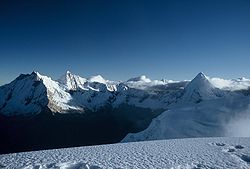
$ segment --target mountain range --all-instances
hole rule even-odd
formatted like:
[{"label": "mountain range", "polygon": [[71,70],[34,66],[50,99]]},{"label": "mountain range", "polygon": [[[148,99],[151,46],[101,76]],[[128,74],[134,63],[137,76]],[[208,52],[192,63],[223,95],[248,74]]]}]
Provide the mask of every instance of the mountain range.
[{"label": "mountain range", "polygon": [[22,74],[10,83],[0,87],[0,131],[3,139],[0,142],[0,153],[23,151],[84,145],[89,145],[120,142],[141,141],[146,140],[180,138],[187,137],[203,137],[231,135],[232,136],[239,134],[244,136],[248,133],[241,133],[242,129],[238,124],[249,117],[250,91],[250,80],[245,78],[241,78],[229,80],[208,77],[203,73],[199,73],[192,81],[152,80],[144,75],[121,82],[106,80],[100,75],[95,76],[88,78],[83,78],[68,71],[56,81],[35,71],[30,74]]}]

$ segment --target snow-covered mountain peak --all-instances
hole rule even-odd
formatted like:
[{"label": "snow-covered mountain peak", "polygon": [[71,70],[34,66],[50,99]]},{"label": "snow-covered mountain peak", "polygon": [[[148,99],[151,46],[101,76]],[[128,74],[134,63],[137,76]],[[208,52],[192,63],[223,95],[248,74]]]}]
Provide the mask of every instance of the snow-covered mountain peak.
[{"label": "snow-covered mountain peak", "polygon": [[88,79],[89,82],[96,82],[106,84],[107,83],[107,79],[106,81],[101,75],[95,75],[97,76],[93,76]]},{"label": "snow-covered mountain peak", "polygon": [[31,71],[33,72],[29,75],[37,76],[40,76],[40,73],[36,71]]},{"label": "snow-covered mountain peak", "polygon": [[[28,105],[25,100],[30,100],[26,98],[35,98],[32,100],[42,99],[47,100],[48,104],[46,103],[51,110],[55,112],[65,112],[73,110],[78,110],[80,107],[88,109],[98,108],[112,101],[116,100],[116,105],[125,103],[147,107],[151,107],[151,105],[157,105],[160,109],[174,100],[179,103],[186,102],[196,103],[205,100],[216,99],[219,97],[223,97],[228,91],[224,90],[249,90],[250,84],[250,80],[245,78],[230,80],[225,80],[217,78],[210,78],[201,72],[191,81],[152,80],[144,75],[130,79],[124,82],[117,82],[104,79],[101,75],[93,76],[90,78],[86,79],[67,71],[65,73],[60,79],[56,81],[47,76],[42,75],[38,72],[35,71],[30,74],[22,74],[9,84],[0,87],[0,111],[1,107],[13,107],[13,112],[18,111],[23,107],[17,107],[14,111],[14,102],[24,106],[23,110],[26,111],[25,107]],[[3,108],[9,111],[12,111],[12,109]],[[13,102],[8,100],[11,96]],[[29,112],[33,111],[31,107]],[[33,112],[36,112],[40,106]],[[149,103],[154,101],[154,104]]]},{"label": "snow-covered mountain peak", "polygon": [[67,89],[70,90],[76,90],[78,88],[83,88],[84,83],[87,81],[86,79],[74,74],[67,70],[65,74],[61,76],[59,80],[57,81],[59,82],[66,86]]},{"label": "snow-covered mountain peak", "polygon": [[51,78],[40,74],[39,72],[33,71],[32,73],[28,74],[20,74],[15,80],[10,83],[10,84],[15,83],[15,84],[17,83],[21,84],[22,83],[29,83],[27,82],[32,83],[38,81],[42,82],[45,86],[47,82],[48,84],[48,81],[52,81],[52,79]]},{"label": "snow-covered mountain peak", "polygon": [[68,70],[66,70],[66,74],[73,74]]},{"label": "snow-covered mountain peak", "polygon": [[51,79],[51,77],[44,75],[43,75],[38,72],[32,72],[31,75],[33,75],[37,77],[37,80],[43,81],[45,84],[46,86],[46,83],[49,83],[54,80]]},{"label": "snow-covered mountain peak", "polygon": [[202,72],[198,73],[192,81],[208,81],[208,77]]},{"label": "snow-covered mountain peak", "polygon": [[128,80],[126,81],[129,82],[140,82],[149,83],[152,81],[144,75],[140,75],[142,76],[135,77]]},{"label": "snow-covered mountain peak", "polygon": [[68,70],[66,72],[62,77],[64,76],[66,80],[73,78],[75,75]]},{"label": "snow-covered mountain peak", "polygon": [[10,83],[0,87],[0,110],[3,114],[7,115],[26,114],[33,114],[39,112],[48,102],[47,98],[46,97],[46,89],[44,81],[46,81],[45,76],[40,75],[38,72],[33,72],[30,74],[22,74],[20,75],[14,80]]},{"label": "snow-covered mountain peak", "polygon": [[214,86],[210,83],[209,79],[204,73],[200,72],[188,85],[187,87],[190,91],[191,88],[192,90],[198,88],[214,88]]},{"label": "snow-covered mountain peak", "polygon": [[184,91],[183,99],[181,100],[190,101],[199,102],[204,99],[208,99],[215,98],[219,95],[221,95],[219,89],[215,87],[212,83],[210,83],[209,79],[204,73],[200,72],[186,87]]}]

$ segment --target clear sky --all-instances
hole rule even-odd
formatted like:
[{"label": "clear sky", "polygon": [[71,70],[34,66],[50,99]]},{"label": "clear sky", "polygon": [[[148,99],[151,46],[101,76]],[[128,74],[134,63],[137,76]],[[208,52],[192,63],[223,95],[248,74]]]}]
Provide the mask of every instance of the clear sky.
[{"label": "clear sky", "polygon": [[0,84],[8,83],[21,73],[30,73],[34,70],[56,79],[67,70],[85,77],[101,74],[106,78],[112,80],[125,80],[132,77],[144,74],[153,79],[159,79],[164,78],[177,80],[184,79],[192,79],[198,72],[202,71],[208,75],[227,78],[250,77],[250,0],[127,0],[91,0],[87,1],[61,0],[40,0],[26,1],[0,0]]}]

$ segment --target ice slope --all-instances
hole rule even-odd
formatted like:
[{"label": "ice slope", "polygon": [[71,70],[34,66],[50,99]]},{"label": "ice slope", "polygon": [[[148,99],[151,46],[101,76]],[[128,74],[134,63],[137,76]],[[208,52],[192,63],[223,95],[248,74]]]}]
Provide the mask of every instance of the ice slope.
[{"label": "ice slope", "polygon": [[130,143],[124,143],[105,145],[59,149],[39,151],[19,153],[0,155],[0,167],[8,169],[16,168],[33,169],[80,169],[78,168],[87,169],[104,169],[108,168],[112,169],[125,168],[152,168],[189,169],[205,169],[209,168],[220,169],[233,169],[237,168],[246,169],[250,169],[250,138],[236,138],[222,137],[220,138],[203,138],[183,139],[179,139],[155,141],[136,142]]}]

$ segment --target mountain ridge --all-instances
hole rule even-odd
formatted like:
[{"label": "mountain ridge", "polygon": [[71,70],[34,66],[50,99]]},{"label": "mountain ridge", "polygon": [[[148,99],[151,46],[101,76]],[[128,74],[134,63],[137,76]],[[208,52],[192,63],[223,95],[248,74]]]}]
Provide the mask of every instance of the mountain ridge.
[{"label": "mountain ridge", "polygon": [[[0,113],[5,115],[12,114],[19,111],[22,112],[29,110],[28,112],[37,113],[42,110],[43,107],[46,106],[54,112],[69,112],[73,110],[75,112],[82,112],[86,109],[97,109],[110,103],[115,107],[120,104],[125,103],[141,107],[152,108],[165,108],[169,105],[165,102],[171,102],[176,99],[174,95],[180,95],[177,93],[182,93],[182,102],[192,101],[197,103],[203,100],[218,98],[223,96],[225,89],[218,84],[218,79],[209,78],[205,74],[201,72],[191,81],[173,81],[151,80],[144,75],[127,80],[123,82],[118,82],[106,80],[100,75],[89,77],[91,78],[83,78],[68,71],[62,76],[58,80],[54,80],[48,76],[42,75],[38,72],[33,71],[31,74],[22,74],[10,83],[2,86],[0,86]],[[237,81],[231,81],[231,87],[234,82],[244,87],[250,86],[250,80],[243,78],[238,78]],[[44,97],[40,100],[47,100],[46,105],[39,102],[40,106],[33,103],[32,98],[39,99],[40,95]],[[12,99],[16,101],[16,106],[13,106],[14,104],[9,97],[12,95],[12,90],[15,91]],[[43,89],[32,86],[33,83],[44,87]],[[170,87],[175,85],[179,86],[178,88]],[[10,107],[14,107],[12,111]],[[29,103],[34,104],[29,106]],[[32,110],[32,105],[35,109]],[[21,87],[25,88],[24,91]]]},{"label": "mountain ridge", "polygon": [[[54,80],[37,72],[33,72],[30,74],[22,74],[10,83],[0,87],[0,130],[1,134],[0,145],[0,153],[68,147],[77,146],[102,144],[124,142],[174,138],[195,137],[222,136],[225,131],[225,124],[230,127],[236,124],[249,124],[244,121],[244,123],[234,122],[230,124],[227,123],[242,116],[247,111],[250,104],[250,80],[246,79],[228,80],[217,79],[208,77],[201,72],[191,81],[146,80],[144,80],[149,78],[141,76],[132,81],[117,82],[104,79],[100,76],[96,76],[91,78],[83,78],[70,72],[66,72],[59,80]],[[238,131],[238,129],[234,129],[231,131]]]}]

